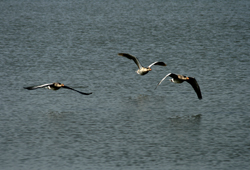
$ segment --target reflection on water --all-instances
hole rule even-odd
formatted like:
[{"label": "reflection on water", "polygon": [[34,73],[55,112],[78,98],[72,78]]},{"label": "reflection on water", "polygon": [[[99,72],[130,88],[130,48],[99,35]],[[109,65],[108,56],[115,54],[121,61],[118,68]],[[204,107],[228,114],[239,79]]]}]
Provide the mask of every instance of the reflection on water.
[{"label": "reflection on water", "polygon": [[68,113],[69,114],[71,113],[63,112],[51,111],[47,113],[48,119],[53,120],[57,120],[64,119]]}]

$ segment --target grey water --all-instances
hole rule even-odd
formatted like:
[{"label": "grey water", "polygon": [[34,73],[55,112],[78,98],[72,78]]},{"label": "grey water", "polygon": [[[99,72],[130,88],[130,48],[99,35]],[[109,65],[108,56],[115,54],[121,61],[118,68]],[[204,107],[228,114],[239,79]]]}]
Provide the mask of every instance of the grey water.
[{"label": "grey water", "polygon": [[[171,169],[182,170],[215,170],[219,169],[236,170],[250,169],[250,75],[250,59],[249,55],[250,43],[250,1],[246,0],[235,1],[231,0],[224,1],[186,0],[181,1],[171,0],[110,0],[104,1],[68,0],[50,1],[12,0],[0,2],[0,89],[1,93],[0,104],[0,169],[6,170],[69,169],[127,169],[136,170],[140,169],[155,170]],[[200,86],[203,97],[200,101],[189,83],[175,84],[166,79],[155,91],[156,84],[169,72],[195,77]],[[40,89],[29,91],[22,87],[40,84],[59,82],[83,92],[93,92],[93,95],[86,96],[67,89],[55,91]],[[145,67],[155,61],[164,61],[167,67],[153,66],[151,72],[143,76],[136,74],[137,67],[133,61],[116,54],[121,52],[135,55]]]}]

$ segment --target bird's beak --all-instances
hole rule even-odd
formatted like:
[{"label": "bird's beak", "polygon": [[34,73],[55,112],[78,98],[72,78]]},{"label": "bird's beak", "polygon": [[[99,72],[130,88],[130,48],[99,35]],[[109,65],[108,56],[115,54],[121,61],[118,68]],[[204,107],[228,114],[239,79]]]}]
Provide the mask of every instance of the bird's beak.
[{"label": "bird's beak", "polygon": [[64,84],[61,84],[61,86],[64,86]]},{"label": "bird's beak", "polygon": [[150,71],[153,69],[149,68],[149,72]]},{"label": "bird's beak", "polygon": [[189,77],[186,77],[187,80],[189,80]]}]

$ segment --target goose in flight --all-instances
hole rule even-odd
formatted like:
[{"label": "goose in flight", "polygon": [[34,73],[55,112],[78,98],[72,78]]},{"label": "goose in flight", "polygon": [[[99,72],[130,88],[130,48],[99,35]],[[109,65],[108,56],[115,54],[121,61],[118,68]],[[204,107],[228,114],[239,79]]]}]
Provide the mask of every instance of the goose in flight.
[{"label": "goose in flight", "polygon": [[154,62],[147,67],[143,67],[137,58],[129,54],[125,53],[118,53],[118,55],[125,57],[129,59],[132,59],[138,67],[139,68],[136,72],[138,73],[136,74],[143,75],[147,74],[149,71],[153,70],[150,68],[154,65],[166,66],[167,65],[163,62],[157,62],[159,61]]},{"label": "goose in flight", "polygon": [[170,73],[166,75],[158,84],[155,89],[161,84],[164,79],[169,76],[173,78],[169,80],[172,82],[177,83],[183,83],[185,81],[189,83],[193,88],[197,95],[199,99],[202,99],[202,95],[200,89],[200,88],[195,78],[193,77],[189,77],[181,75],[178,74],[178,75],[171,73]]},{"label": "goose in flight", "polygon": [[46,88],[52,90],[57,90],[61,88],[64,88],[72,90],[84,95],[89,95],[93,93],[84,93],[69,87],[64,85],[65,84],[59,83],[55,82],[57,83],[50,83],[37,86],[34,86],[24,87],[24,89],[33,90],[40,88]]}]

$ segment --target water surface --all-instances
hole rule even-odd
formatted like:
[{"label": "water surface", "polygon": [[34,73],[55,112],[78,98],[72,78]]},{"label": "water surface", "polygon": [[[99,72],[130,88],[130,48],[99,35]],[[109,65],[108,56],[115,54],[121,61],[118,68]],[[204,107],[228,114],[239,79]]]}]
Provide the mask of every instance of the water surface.
[{"label": "water surface", "polygon": [[[21,1],[0,1],[1,20],[0,33],[0,78],[1,100],[0,164],[1,169],[110,169],[188,169],[192,170],[199,169],[249,169],[250,145],[250,118],[249,65],[250,25],[249,21],[250,11],[249,2],[245,0],[239,1],[151,1],[112,0],[106,1],[49,1],[37,2],[25,0]],[[200,85],[203,99],[199,100],[189,83],[174,84],[166,80],[155,90],[157,83],[169,72],[195,77]],[[66,89],[55,91],[41,89],[33,91],[24,90],[22,86],[37,85],[57,81],[84,92],[93,92],[92,96],[84,96]],[[136,75],[136,65],[131,61],[116,54],[122,52],[126,52],[138,57],[145,67],[155,61],[165,61],[168,67],[153,66],[151,72],[144,76]]]}]

